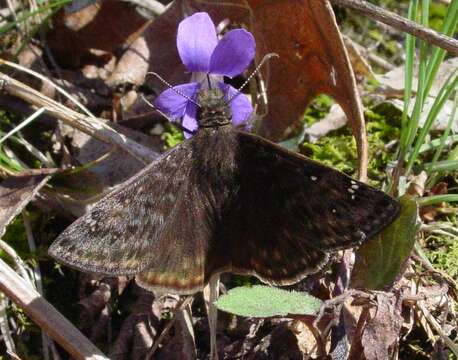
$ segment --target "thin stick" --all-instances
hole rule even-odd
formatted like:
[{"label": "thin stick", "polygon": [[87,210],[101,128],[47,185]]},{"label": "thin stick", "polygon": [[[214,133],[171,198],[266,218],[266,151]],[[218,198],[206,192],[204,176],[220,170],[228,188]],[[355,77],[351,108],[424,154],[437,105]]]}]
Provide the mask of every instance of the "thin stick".
[{"label": "thin stick", "polygon": [[16,352],[16,347],[13,339],[8,320],[8,316],[6,311],[8,303],[6,298],[3,293],[0,293],[0,332],[3,337],[3,341],[5,344],[7,352],[15,354]]},{"label": "thin stick", "polygon": [[19,98],[34,106],[46,108],[46,113],[83,132],[105,143],[111,144],[131,155],[146,164],[157,158],[158,154],[153,152],[152,150],[136,142],[115,130],[115,124],[109,125],[102,119],[90,117],[72,110],[65,106],[42,94],[38,91],[0,72],[0,90]]},{"label": "thin stick", "polygon": [[63,348],[67,350],[72,357],[78,360],[108,360],[108,358],[93,344],[68,320],[60,313],[23,279],[2,260],[0,260],[0,289],[10,299],[23,309],[26,314],[43,330],[59,343]]},{"label": "thin stick", "polygon": [[41,108],[35,112],[26,119],[23,121],[13,129],[6,134],[1,138],[0,139],[0,144],[20,130],[26,126],[31,122],[40,116],[46,109],[45,108]]},{"label": "thin stick", "polygon": [[173,312],[172,319],[170,319],[159,336],[156,340],[145,358],[148,360],[153,358],[152,357],[167,334],[175,322],[177,317],[177,313],[182,310],[191,303],[194,297],[194,295],[190,295],[186,297],[174,308]]},{"label": "thin stick", "polygon": [[455,356],[458,356],[458,344],[453,341],[445,332],[437,321],[434,317],[427,309],[422,302],[418,302],[416,306],[420,309],[424,316],[427,321],[430,325],[437,333],[442,339],[450,350],[454,353]]},{"label": "thin stick", "polygon": [[92,118],[96,118],[85,106],[66,91],[41,74],[34,71],[26,68],[18,64],[11,62],[5,60],[0,58],[0,65],[6,65],[27,73],[39,79],[55,88],[57,92],[65,96],[68,100],[72,102],[76,105],[88,116]]},{"label": "thin stick", "polygon": [[[32,226],[30,218],[25,208],[22,212],[22,216],[30,251],[34,254],[37,250],[35,240],[33,234]],[[40,295],[44,296],[44,292],[41,271],[37,261],[31,268],[34,279],[35,288],[40,294]],[[47,334],[43,331],[41,332],[42,338],[42,346],[43,356],[44,360],[50,360],[49,352],[50,340]]]},{"label": "thin stick", "polygon": [[13,247],[12,247],[4,241],[0,239],[0,249],[6,253],[13,261],[17,271],[24,280],[25,281],[33,287],[34,285],[33,281],[29,275],[29,270],[30,270],[27,265],[17,253]]},{"label": "thin stick", "polygon": [[408,33],[425,41],[448,51],[458,57],[458,40],[452,38],[407,19],[397,14],[362,0],[329,0],[333,3],[340,6],[354,10],[374,20],[381,22],[399,30]]},{"label": "thin stick", "polygon": [[210,360],[218,360],[217,337],[216,338],[217,326],[217,308],[215,302],[217,301],[219,294],[219,286],[220,274],[216,274],[211,277],[209,282],[204,290],[204,298],[206,301],[206,305],[208,315],[208,319],[210,331]]}]

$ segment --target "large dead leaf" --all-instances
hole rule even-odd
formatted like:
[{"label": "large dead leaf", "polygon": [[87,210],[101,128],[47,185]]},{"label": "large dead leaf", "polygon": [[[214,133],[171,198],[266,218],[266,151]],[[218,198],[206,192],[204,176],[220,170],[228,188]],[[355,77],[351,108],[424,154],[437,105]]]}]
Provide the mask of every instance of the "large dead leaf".
[{"label": "large dead leaf", "polygon": [[270,68],[269,91],[269,115],[263,120],[262,133],[269,138],[278,139],[284,136],[290,126],[302,116],[306,105],[312,98],[321,93],[329,94],[341,105],[355,126],[362,127],[361,107],[356,90],[354,78],[338,27],[330,4],[326,1],[266,1],[252,0],[248,2],[253,9],[255,20],[253,24],[260,56],[263,52],[274,52],[280,55],[280,64],[273,64]]},{"label": "large dead leaf", "polygon": [[56,172],[56,169],[42,169],[38,170],[32,170],[26,171],[16,176],[12,176],[4,180],[0,185],[0,238],[2,237],[8,224],[20,213],[46,183],[50,177],[49,175]]},{"label": "large dead leaf", "polygon": [[196,0],[178,1],[146,30],[144,35],[151,52],[150,68],[158,72],[173,83],[179,83],[183,76],[183,67],[179,61],[176,49],[176,27],[180,20],[195,11],[207,11],[216,24],[229,18],[234,26],[242,24],[255,34],[257,45],[257,55],[258,59],[267,53],[274,52],[280,55],[280,59],[271,63],[265,70],[269,69],[268,84],[268,115],[264,118],[260,131],[263,136],[277,141],[285,137],[302,116],[307,105],[317,94],[324,93],[333,97],[345,112],[357,140],[360,163],[360,172],[365,179],[367,156],[367,147],[362,109],[350,64],[332,9],[328,1],[303,1],[273,0],[265,1],[253,0],[243,1],[239,0],[206,2]]},{"label": "large dead leaf", "polygon": [[265,51],[279,53],[282,64],[271,66],[269,82],[269,112],[262,124],[261,134],[272,139],[278,139],[285,136],[291,126],[302,117],[305,107],[317,94],[324,93],[330,95],[342,107],[348,118],[357,142],[360,161],[360,176],[364,180],[367,166],[367,146],[363,113],[350,63],[331,7],[328,1],[263,1],[253,0],[249,2],[253,9],[256,19],[254,26],[256,38],[262,40],[262,45]]}]

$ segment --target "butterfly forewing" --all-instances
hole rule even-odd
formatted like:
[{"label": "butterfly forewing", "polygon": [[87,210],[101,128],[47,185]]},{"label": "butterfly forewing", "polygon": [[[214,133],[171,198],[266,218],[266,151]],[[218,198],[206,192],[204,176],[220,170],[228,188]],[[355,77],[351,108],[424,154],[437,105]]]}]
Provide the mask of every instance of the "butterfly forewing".
[{"label": "butterfly forewing", "polygon": [[[85,215],[76,221],[62,233],[49,249],[50,254],[58,260],[68,265],[82,270],[109,275],[121,275],[136,274],[153,267],[161,276],[165,272],[170,273],[187,274],[202,278],[204,247],[198,245],[208,241],[205,237],[205,224],[198,230],[186,234],[180,233],[180,222],[186,222],[183,212],[184,207],[192,210],[198,195],[188,196],[190,190],[188,179],[192,154],[189,148],[189,141],[174,148],[136,175],[118,187],[100,201]],[[162,281],[172,281],[168,278],[162,277]],[[176,256],[181,252],[186,257]]]}]

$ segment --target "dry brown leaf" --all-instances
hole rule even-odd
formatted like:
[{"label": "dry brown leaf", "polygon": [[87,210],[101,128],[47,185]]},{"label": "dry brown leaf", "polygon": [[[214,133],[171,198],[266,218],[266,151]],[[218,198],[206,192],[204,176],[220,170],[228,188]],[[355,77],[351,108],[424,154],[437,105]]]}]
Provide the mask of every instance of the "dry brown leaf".
[{"label": "dry brown leaf", "polygon": [[[66,68],[77,68],[87,64],[105,64],[113,57],[116,49],[123,45],[128,45],[138,37],[148,20],[144,18],[131,6],[127,2],[121,1],[108,0],[82,9],[74,13],[68,14],[62,8],[53,18],[53,27],[47,37],[48,44],[54,56],[60,65]],[[99,50],[94,54],[93,49]]]},{"label": "dry brown leaf", "polygon": [[[176,46],[176,38],[178,23],[185,17],[181,1],[175,1],[165,12],[151,23],[144,31],[143,36],[148,47],[150,56],[149,61],[149,71],[153,71],[158,73],[170,83],[174,85],[179,84],[188,80],[190,76],[186,71],[179,58]],[[159,85],[162,89],[163,84]],[[154,84],[160,84],[159,82]]]},{"label": "dry brown leaf", "polygon": [[[91,167],[90,172],[96,175],[103,185],[108,186],[113,186],[125,180],[133,175],[144,167],[143,163],[122,152],[117,151],[101,162]],[[97,159],[109,152],[111,148],[106,144],[93,138],[88,135],[78,131],[71,131],[72,143],[73,149],[76,154],[76,158],[80,163],[84,164]],[[127,128],[117,124],[111,124],[118,132],[155,152],[158,157],[164,144],[158,136],[153,137],[148,136],[138,131]]]},{"label": "dry brown leaf", "polygon": [[262,132],[270,138],[276,139],[281,138],[292,124],[302,116],[306,105],[312,98],[321,93],[326,93],[335,98],[349,114],[349,118],[354,118],[354,110],[350,110],[351,105],[356,107],[360,106],[354,86],[354,80],[343,43],[331,7],[327,1],[266,1],[250,0],[250,4],[253,9],[255,19],[254,30],[260,52],[274,52],[280,55],[280,64],[273,64],[270,69],[269,94],[269,114],[263,123]]},{"label": "dry brown leaf", "polygon": [[401,308],[402,301],[393,296],[387,296],[380,293],[376,297],[377,306],[370,310],[370,319],[366,322],[361,341],[365,358],[368,360],[383,360],[391,358],[399,340],[399,333],[402,325]]},{"label": "dry brown leaf", "polygon": [[148,71],[149,65],[150,52],[149,47],[142,35],[134,41],[120,59],[114,71],[107,80],[107,84],[112,87],[127,83],[138,86],[142,84]]},{"label": "dry brown leaf", "polygon": [[187,322],[185,313],[179,310],[176,314],[176,319],[174,323],[174,335],[164,346],[159,352],[158,350],[157,359],[160,360],[172,360],[176,359],[189,360],[193,360],[197,359],[197,352],[193,330],[189,326]]},{"label": "dry brown leaf", "polygon": [[374,74],[370,64],[368,62],[367,57],[368,53],[363,53],[366,49],[351,39],[350,37],[343,35],[343,39],[347,50],[354,73],[357,78],[358,82],[362,79],[367,78],[374,78]]},{"label": "dry brown leaf", "polygon": [[56,169],[38,169],[36,170],[28,170],[21,173],[16,176],[12,176],[4,180],[0,185],[0,238],[2,237],[5,231],[6,227],[25,207],[34,197],[38,192],[47,182],[50,178],[50,175],[60,170]]},{"label": "dry brown leaf", "polygon": [[135,289],[138,290],[138,297],[136,301],[132,306],[132,312],[122,325],[116,340],[111,348],[109,358],[112,360],[137,360],[144,359],[150,347],[152,346],[154,337],[157,335],[160,323],[160,309],[154,295],[150,292],[136,287]]}]

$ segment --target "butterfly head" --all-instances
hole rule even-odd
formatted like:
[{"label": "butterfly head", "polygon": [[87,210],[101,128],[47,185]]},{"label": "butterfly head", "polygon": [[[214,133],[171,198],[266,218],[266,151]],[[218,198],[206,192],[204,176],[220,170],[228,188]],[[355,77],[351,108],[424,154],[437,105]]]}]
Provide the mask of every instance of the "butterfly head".
[{"label": "butterfly head", "polygon": [[197,101],[199,105],[197,112],[197,121],[200,129],[201,128],[217,127],[230,124],[232,117],[230,106],[225,98],[223,91],[213,88],[215,89],[207,89],[201,90],[198,94]]}]

